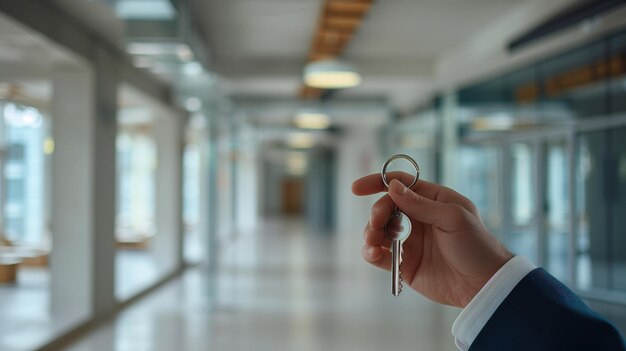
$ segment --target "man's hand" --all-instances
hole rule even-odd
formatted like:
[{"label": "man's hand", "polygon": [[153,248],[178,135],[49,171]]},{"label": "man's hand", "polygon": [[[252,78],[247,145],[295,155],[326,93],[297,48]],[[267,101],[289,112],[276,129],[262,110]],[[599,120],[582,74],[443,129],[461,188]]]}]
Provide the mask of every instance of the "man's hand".
[{"label": "man's hand", "polygon": [[[363,258],[370,263],[383,269],[390,270],[391,264],[390,241],[385,234],[384,227],[396,206],[412,220],[412,233],[403,245],[402,277],[407,284],[426,297],[436,302],[464,308],[493,275],[513,256],[503,246],[487,229],[482,222],[475,206],[469,199],[446,187],[420,180],[409,190],[403,183],[409,184],[413,177],[407,173],[395,172],[389,174],[390,184],[389,192],[376,202],[372,207],[370,220],[364,231],[365,245],[362,251]],[[357,179],[352,186],[353,193],[362,196],[387,191],[379,173]]]}]

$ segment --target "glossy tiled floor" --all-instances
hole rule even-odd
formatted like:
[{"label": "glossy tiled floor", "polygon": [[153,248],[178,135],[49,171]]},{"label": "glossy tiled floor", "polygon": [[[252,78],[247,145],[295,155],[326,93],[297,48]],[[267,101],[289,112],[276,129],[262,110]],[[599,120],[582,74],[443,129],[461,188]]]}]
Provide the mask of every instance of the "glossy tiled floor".
[{"label": "glossy tiled floor", "polygon": [[[50,313],[50,293],[49,286],[51,277],[48,268],[19,267],[17,283],[11,284],[0,284],[0,351],[18,351],[35,349],[49,342],[86,319],[88,315],[74,315],[62,313],[53,317]],[[155,282],[158,278],[158,265],[148,252],[127,250],[118,250],[116,262],[116,281],[118,300],[123,301],[131,297]]]},{"label": "glossy tiled floor", "polygon": [[[344,251],[342,236],[309,232],[300,221],[266,221],[258,230],[242,235],[231,245],[223,250],[219,269],[213,274],[201,268],[190,269],[182,276],[124,311],[113,321],[92,332],[69,347],[70,351],[117,350],[121,351],[164,350],[390,350],[456,350],[449,330],[458,310],[437,306],[409,290],[396,299],[389,294],[388,274],[360,262],[358,250]],[[355,247],[360,247],[361,233],[347,234],[359,243]]]}]

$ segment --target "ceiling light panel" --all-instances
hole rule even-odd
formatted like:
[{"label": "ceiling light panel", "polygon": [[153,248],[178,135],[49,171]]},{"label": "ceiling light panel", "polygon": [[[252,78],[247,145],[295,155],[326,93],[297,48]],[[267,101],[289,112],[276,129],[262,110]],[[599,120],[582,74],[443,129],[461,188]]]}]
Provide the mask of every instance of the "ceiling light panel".
[{"label": "ceiling light panel", "polygon": [[118,17],[125,20],[173,20],[176,16],[176,11],[169,0],[119,0],[114,4],[115,11]]},{"label": "ceiling light panel", "polygon": [[321,113],[315,113],[311,112],[309,113],[301,113],[296,116],[294,120],[296,127],[304,129],[325,129],[329,127],[331,123],[329,116],[325,114]]}]

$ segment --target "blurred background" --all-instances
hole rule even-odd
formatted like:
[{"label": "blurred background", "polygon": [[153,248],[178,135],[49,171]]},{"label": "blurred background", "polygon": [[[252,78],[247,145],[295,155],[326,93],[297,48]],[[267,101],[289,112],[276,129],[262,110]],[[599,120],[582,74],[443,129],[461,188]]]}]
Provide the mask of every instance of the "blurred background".
[{"label": "blurred background", "polygon": [[362,231],[376,196],[357,198],[349,191],[353,179],[379,171],[387,156],[404,152],[419,162],[422,178],[455,188],[476,203],[488,228],[514,252],[545,268],[626,333],[626,1],[610,0],[290,0],[0,0],[0,350],[382,350],[456,350],[450,328],[460,309],[436,305],[407,288],[399,298],[390,295],[390,275],[361,261]]}]

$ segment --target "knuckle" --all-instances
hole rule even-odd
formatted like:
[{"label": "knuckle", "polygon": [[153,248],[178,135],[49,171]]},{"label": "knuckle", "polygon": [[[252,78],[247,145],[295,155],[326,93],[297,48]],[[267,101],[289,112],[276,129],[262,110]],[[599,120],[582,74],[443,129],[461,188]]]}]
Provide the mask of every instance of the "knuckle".
[{"label": "knuckle", "polygon": [[477,207],[473,202],[468,199],[467,202],[467,207],[470,212],[476,214],[479,212]]},{"label": "knuckle", "polygon": [[468,212],[463,206],[456,204],[450,204],[448,205],[449,209],[449,213],[448,214],[450,222],[456,227],[465,224],[468,220]]},{"label": "knuckle", "polygon": [[412,196],[415,203],[415,206],[419,207],[423,207],[425,203],[426,200],[425,197],[419,195],[415,193],[411,193],[411,197]]},{"label": "knuckle", "polygon": [[389,208],[389,201],[386,201],[386,199],[384,197],[380,199],[372,206],[372,213],[374,214],[383,212]]}]

